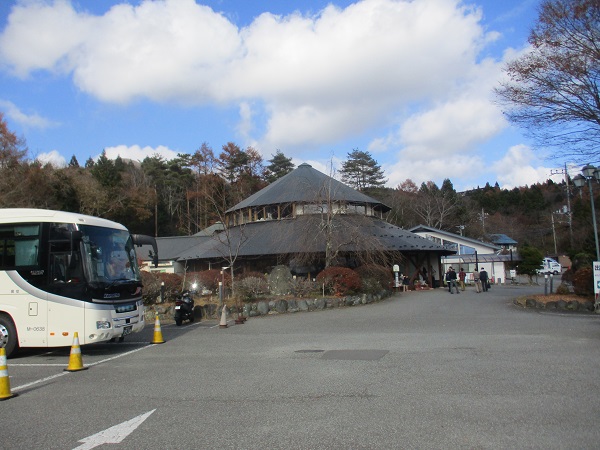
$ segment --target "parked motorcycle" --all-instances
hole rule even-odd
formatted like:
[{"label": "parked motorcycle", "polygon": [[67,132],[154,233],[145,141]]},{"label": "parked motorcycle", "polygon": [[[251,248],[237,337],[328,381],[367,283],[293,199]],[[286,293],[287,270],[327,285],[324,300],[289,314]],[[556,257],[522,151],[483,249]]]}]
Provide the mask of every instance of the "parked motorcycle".
[{"label": "parked motorcycle", "polygon": [[188,320],[193,323],[194,319],[194,301],[192,295],[188,291],[184,291],[180,297],[176,299],[174,319],[177,326],[181,326],[183,320]]}]

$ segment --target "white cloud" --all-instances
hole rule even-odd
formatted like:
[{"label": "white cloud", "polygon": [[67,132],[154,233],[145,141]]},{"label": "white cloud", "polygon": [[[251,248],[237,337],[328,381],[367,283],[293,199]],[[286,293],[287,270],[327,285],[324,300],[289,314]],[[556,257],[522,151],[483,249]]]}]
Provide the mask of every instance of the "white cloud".
[{"label": "white cloud", "polygon": [[50,164],[57,168],[65,167],[67,163],[64,157],[56,150],[52,150],[51,152],[47,153],[42,153],[38,155],[35,159],[43,164]]},{"label": "white cloud", "polygon": [[500,187],[504,189],[511,189],[515,187],[534,184],[540,182],[544,182],[550,178],[551,168],[540,166],[534,167],[534,164],[538,163],[538,159],[531,149],[524,145],[518,145],[510,148],[503,158],[493,163],[492,168],[496,173]]},{"label": "white cloud", "polygon": [[[177,157],[178,152],[170,149],[164,146],[158,146],[154,148],[149,146],[141,147],[137,145],[128,146],[124,145],[117,145],[119,146],[108,147],[104,149],[107,158],[111,159],[115,159],[119,156],[123,159],[130,159],[136,161],[141,161],[147,157],[159,156],[166,160],[170,160]],[[93,159],[97,160],[100,155],[98,155]]]},{"label": "white cloud", "polygon": [[[493,171],[480,154],[480,147],[507,127],[498,107],[491,102],[491,90],[501,78],[503,61],[481,60],[482,49],[500,36],[497,31],[484,29],[481,11],[457,0],[360,0],[343,9],[332,5],[315,14],[294,13],[283,16],[263,13],[242,29],[214,10],[193,0],[164,0],[117,4],[104,14],[96,16],[76,9],[68,1],[58,0],[54,2],[23,1],[14,6],[0,37],[0,62],[22,78],[44,69],[58,75],[67,74],[80,90],[104,102],[124,104],[140,99],[197,106],[220,104],[239,105],[238,135],[264,153],[279,148],[299,162],[312,157],[311,150],[320,149],[319,162],[313,161],[315,167],[325,166],[329,156],[321,148],[342,141],[372,137],[368,151],[387,160],[383,165],[391,187],[409,178],[416,182],[462,177],[473,178]],[[171,149],[120,145],[106,149],[107,155],[140,160],[155,153],[171,158],[177,155]],[[501,174],[506,185],[538,173],[533,169],[517,175]],[[508,49],[503,59],[515,56],[516,51]],[[493,161],[502,157],[492,153],[484,158]]]},{"label": "white cloud", "polygon": [[387,115],[412,103],[430,99],[449,90],[475,63],[478,50],[488,38],[479,23],[481,12],[464,7],[458,0],[362,0],[343,9],[331,6],[312,16],[295,13],[285,16],[262,14],[241,31],[222,15],[191,0],[165,0],[159,2],[142,1],[139,5],[119,4],[100,17],[77,11],[66,1],[51,3],[22,3],[13,8],[8,24],[0,38],[0,54],[4,63],[22,77],[40,68],[57,72],[69,70],[78,88],[103,101],[125,103],[138,98],[148,98],[155,101],[203,104],[214,102],[239,102],[254,98],[264,102],[267,114],[262,140],[265,148],[286,148],[327,143],[344,136],[360,133],[385,119]]},{"label": "white cloud", "polygon": [[22,111],[13,103],[9,101],[0,100],[0,109],[4,110],[6,116],[15,122],[27,128],[33,128],[44,129],[58,125],[57,123],[43,117],[36,113],[31,114],[27,114]]}]

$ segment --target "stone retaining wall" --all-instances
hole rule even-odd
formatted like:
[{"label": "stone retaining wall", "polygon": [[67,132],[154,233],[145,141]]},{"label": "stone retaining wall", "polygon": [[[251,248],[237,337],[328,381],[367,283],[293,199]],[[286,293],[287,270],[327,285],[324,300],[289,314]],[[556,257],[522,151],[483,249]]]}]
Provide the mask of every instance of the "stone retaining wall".
[{"label": "stone retaining wall", "polygon": [[[374,294],[364,294],[342,297],[330,297],[310,299],[296,298],[298,299],[261,300],[254,302],[243,304],[244,316],[251,317],[286,313],[305,312],[335,308],[361,305],[380,301],[390,295],[389,293]],[[157,313],[161,321],[166,320],[173,320],[174,308],[174,304],[157,304],[146,307],[146,321],[151,322],[155,319]],[[195,305],[196,317],[219,319],[221,312],[216,303],[210,303],[202,306]],[[227,311],[228,315],[232,314],[235,309],[228,307]]]},{"label": "stone retaining wall", "polygon": [[516,305],[528,308],[532,308],[550,310],[554,310],[588,312],[594,312],[594,302],[592,301],[560,300],[544,302],[531,298],[520,298],[513,301]]}]

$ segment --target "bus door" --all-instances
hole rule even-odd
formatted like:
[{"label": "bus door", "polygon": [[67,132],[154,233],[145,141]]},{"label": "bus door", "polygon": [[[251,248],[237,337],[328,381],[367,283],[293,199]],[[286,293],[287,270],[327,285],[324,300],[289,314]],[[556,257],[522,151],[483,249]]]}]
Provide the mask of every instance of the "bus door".
[{"label": "bus door", "polygon": [[74,332],[78,332],[83,339],[84,331],[83,327],[85,315],[85,285],[81,265],[81,260],[79,252],[71,250],[71,243],[67,240],[50,241],[48,256],[49,260],[48,267],[48,293],[47,312],[49,328],[48,332],[49,346],[67,346],[73,343]]}]

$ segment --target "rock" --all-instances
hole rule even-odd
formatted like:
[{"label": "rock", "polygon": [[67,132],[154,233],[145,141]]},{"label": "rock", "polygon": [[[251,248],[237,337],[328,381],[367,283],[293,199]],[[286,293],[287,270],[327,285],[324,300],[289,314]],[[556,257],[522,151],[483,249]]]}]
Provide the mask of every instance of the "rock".
[{"label": "rock", "polygon": [[326,305],[326,303],[325,299],[321,298],[317,299],[316,298],[314,304],[316,309],[321,310],[325,309]]},{"label": "rock", "polygon": [[555,310],[557,307],[557,302],[553,301],[549,301],[551,302],[547,302],[545,308],[549,310]]},{"label": "rock", "polygon": [[259,315],[267,315],[269,311],[269,306],[266,302],[262,301],[260,302],[258,302],[256,306],[256,310]]},{"label": "rock", "polygon": [[594,303],[593,301],[585,301],[580,305],[580,309],[583,310],[591,312],[594,312],[595,308]]},{"label": "rock", "polygon": [[535,307],[537,302],[535,301],[537,300],[528,298],[527,300],[526,298],[525,306],[531,308]]},{"label": "rock", "polygon": [[573,311],[577,311],[579,308],[579,302],[574,300],[572,301],[567,302],[567,309]]},{"label": "rock", "polygon": [[567,302],[561,299],[556,302],[556,308],[560,310],[566,310],[567,308]]},{"label": "rock", "polygon": [[288,302],[285,300],[280,300],[276,302],[275,307],[275,311],[279,313],[283,313],[287,312],[288,308]]},{"label": "rock", "polygon": [[273,268],[272,272],[267,276],[267,280],[269,287],[270,292],[276,295],[287,295],[290,291],[291,283],[293,278],[288,266],[281,265]]},{"label": "rock", "polygon": [[307,301],[303,299],[299,300],[298,299],[297,306],[298,310],[301,311],[308,311],[309,309]]}]

